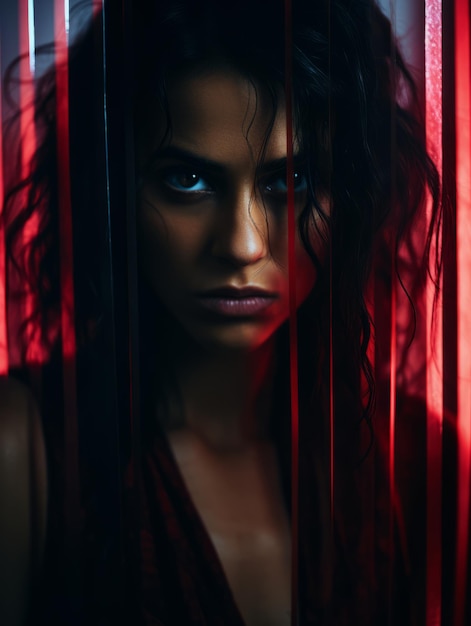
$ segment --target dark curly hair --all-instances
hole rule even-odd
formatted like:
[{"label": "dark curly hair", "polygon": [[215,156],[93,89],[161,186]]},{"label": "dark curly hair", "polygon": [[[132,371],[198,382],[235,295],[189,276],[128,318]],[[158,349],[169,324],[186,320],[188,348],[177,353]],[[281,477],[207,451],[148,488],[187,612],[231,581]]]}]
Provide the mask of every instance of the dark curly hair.
[{"label": "dark curly hair", "polygon": [[[292,0],[292,60],[291,73],[295,131],[306,165],[308,200],[298,222],[302,240],[319,272],[315,289],[299,312],[300,353],[301,445],[300,449],[303,570],[301,597],[307,623],[365,623],[380,611],[371,600],[366,566],[362,564],[361,515],[348,492],[352,473],[371,442],[375,384],[367,352],[373,326],[364,297],[374,260],[395,257],[400,245],[408,242],[414,225],[423,213],[427,189],[432,196],[432,211],[424,250],[414,256],[412,268],[420,285],[429,269],[437,286],[442,263],[439,255],[430,262],[431,242],[438,242],[442,212],[439,176],[425,148],[423,123],[414,82],[402,58],[389,23],[372,0]],[[277,111],[279,87],[286,84],[284,3],[280,0],[243,0],[229,5],[216,0],[133,1],[125,26],[105,7],[105,34],[116,46],[112,58],[102,46],[103,15],[99,15],[69,50],[72,205],[75,267],[76,330],[79,341],[78,358],[89,364],[109,347],[107,323],[125,304],[132,280],[121,296],[110,302],[109,270],[127,272],[115,242],[110,262],[109,233],[128,246],[125,202],[108,203],[109,159],[119,160],[119,142],[105,133],[121,119],[129,131],[134,112],[137,132],[141,104],[151,98],[166,110],[166,81],[182,69],[225,62],[271,96],[273,119],[267,121],[267,139]],[[59,205],[57,186],[56,88],[52,69],[37,82],[34,108],[40,140],[26,177],[12,184],[5,197],[4,214],[10,263],[21,273],[35,299],[35,309],[23,329],[35,328],[52,355],[61,338],[50,332],[60,308]],[[330,381],[335,381],[335,446],[340,460],[333,550],[325,539],[329,526],[328,504]],[[147,339],[139,345],[143,404],[150,379],[149,348],[159,342],[161,355],[166,354],[163,337],[152,337],[154,307],[141,305],[151,297],[140,284],[139,334]],[[314,210],[329,233],[327,263],[318,259],[308,239],[308,221]],[[280,416],[286,411],[289,388],[281,383],[279,413],[273,417],[283,466],[289,468],[289,452],[283,444],[287,426]],[[39,215],[39,234],[22,248],[22,232],[32,214]],[[146,172],[146,164],[137,172],[124,163],[119,171],[128,175],[137,189]],[[286,327],[279,330],[279,352],[287,350]],[[329,196],[330,214],[323,212],[319,199],[323,193]],[[97,414],[91,399],[82,410]],[[90,388],[92,376],[84,377],[84,388]],[[346,601],[337,604],[331,600],[340,594]],[[380,268],[391,278],[387,262]],[[167,114],[167,130],[171,133],[171,118]],[[364,424],[370,434],[365,446]],[[120,354],[127,359],[127,345]],[[103,79],[103,60],[108,72]]]}]

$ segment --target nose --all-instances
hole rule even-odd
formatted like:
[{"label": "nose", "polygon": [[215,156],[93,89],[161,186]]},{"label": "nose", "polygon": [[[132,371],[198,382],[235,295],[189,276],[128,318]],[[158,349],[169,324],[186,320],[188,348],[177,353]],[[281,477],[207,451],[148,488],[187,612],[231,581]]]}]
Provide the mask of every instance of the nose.
[{"label": "nose", "polygon": [[251,189],[227,199],[224,207],[220,210],[213,236],[212,249],[213,256],[222,259],[236,266],[244,266],[256,263],[266,257],[268,248],[268,231],[265,210],[254,197]]}]

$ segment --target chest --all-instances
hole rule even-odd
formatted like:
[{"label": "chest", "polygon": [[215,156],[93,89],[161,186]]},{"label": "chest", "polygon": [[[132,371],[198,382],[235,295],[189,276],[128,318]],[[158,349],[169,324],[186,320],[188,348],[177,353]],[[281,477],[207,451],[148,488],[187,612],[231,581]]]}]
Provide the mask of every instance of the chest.
[{"label": "chest", "polygon": [[282,494],[275,454],[269,447],[252,451],[248,454],[222,457],[198,449],[190,450],[184,445],[174,441],[172,447],[181,473],[196,509],[205,527],[222,566],[236,603],[248,626],[261,626],[266,623],[275,626],[285,626],[289,625],[290,597],[290,529]]}]

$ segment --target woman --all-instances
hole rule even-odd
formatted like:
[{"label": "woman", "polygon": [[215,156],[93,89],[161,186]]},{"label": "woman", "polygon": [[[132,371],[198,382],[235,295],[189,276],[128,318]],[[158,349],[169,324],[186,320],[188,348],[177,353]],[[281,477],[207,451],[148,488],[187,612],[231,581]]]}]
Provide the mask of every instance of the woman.
[{"label": "woman", "polygon": [[[117,324],[128,304],[119,293],[113,307],[107,294],[107,227],[116,241],[127,242],[128,267],[114,249],[112,260],[129,286],[131,337],[139,341],[140,434],[122,457],[130,506],[126,507],[126,573],[131,582],[125,603],[127,623],[289,625],[291,608],[290,569],[298,573],[299,624],[383,624],[387,618],[388,564],[397,558],[370,538],[358,464],[370,445],[374,385],[367,353],[371,326],[364,295],[374,250],[396,249],[421,211],[427,185],[435,200],[425,256],[413,260],[418,273],[427,266],[429,245],[440,218],[437,175],[423,145],[413,82],[391,37],[389,24],[372,2],[292,2],[290,31],[283,2],[240,2],[230,9],[213,0],[199,1],[134,2],[123,31],[127,46],[116,64],[127,83],[119,98],[112,66],[105,90],[110,156],[116,158],[121,110],[125,126],[132,115],[135,161],[136,206],[127,223],[121,198],[111,205],[111,225],[106,223],[106,151],[90,149],[103,139],[102,98],[90,73],[99,18],[70,51],[71,164],[78,350],[79,421],[82,455],[83,545],[88,547],[82,567],[96,578],[85,588],[85,620],[117,622],[106,592],[116,547],[108,540],[110,519],[102,504],[116,468],[105,468],[101,415],[116,411],[110,404],[110,320]],[[54,73],[48,73],[39,84],[36,110],[43,132],[29,178],[10,190],[5,205],[11,254],[29,280],[37,303],[33,317],[51,354],[49,370],[53,370],[60,343],[53,331],[60,300]],[[290,288],[298,312],[300,409],[299,478],[299,554],[291,555],[291,485],[289,349]],[[61,449],[57,443],[57,395],[45,388],[42,411],[50,468],[48,572],[61,565],[54,539],[61,526],[56,507],[61,486]],[[401,624],[414,622],[415,588],[400,584],[392,618]],[[29,213],[41,215],[39,234],[28,246],[23,267],[18,259],[19,241]],[[132,229],[136,228],[138,263],[138,316],[132,315],[134,278],[125,273],[133,263]],[[330,443],[335,446],[334,517],[330,517]],[[295,215],[294,251],[288,254],[289,209]],[[112,343],[118,368],[128,346]],[[30,193],[16,216],[13,207],[26,187]],[[61,613],[53,597],[40,610]],[[105,15],[108,38],[118,25]],[[296,263],[295,287],[289,283],[289,266]],[[76,611],[68,605],[61,616],[64,622]],[[330,418],[333,411],[336,429],[331,441]]]}]

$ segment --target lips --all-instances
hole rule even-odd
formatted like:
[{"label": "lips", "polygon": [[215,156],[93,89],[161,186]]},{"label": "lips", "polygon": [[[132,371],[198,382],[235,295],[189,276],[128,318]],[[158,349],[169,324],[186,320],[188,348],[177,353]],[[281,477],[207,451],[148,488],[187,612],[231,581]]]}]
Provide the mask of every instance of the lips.
[{"label": "lips", "polygon": [[271,306],[278,296],[274,293],[252,286],[248,286],[240,288],[229,286],[211,290],[198,294],[198,299],[201,306],[206,310],[210,312],[229,317],[246,317],[255,316],[262,313]]}]

